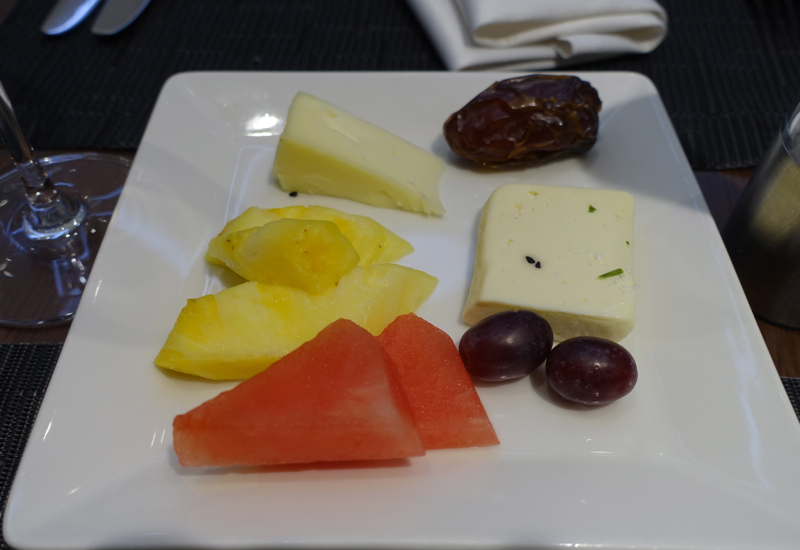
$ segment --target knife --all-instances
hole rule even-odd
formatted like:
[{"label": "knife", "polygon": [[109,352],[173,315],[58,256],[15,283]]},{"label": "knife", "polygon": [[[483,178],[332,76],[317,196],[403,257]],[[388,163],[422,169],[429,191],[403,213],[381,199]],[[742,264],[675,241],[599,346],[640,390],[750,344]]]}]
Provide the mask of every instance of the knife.
[{"label": "knife", "polygon": [[59,0],[49,13],[41,28],[42,33],[49,35],[55,35],[63,33],[73,28],[85,19],[102,0]]},{"label": "knife", "polygon": [[150,0],[106,0],[92,27],[92,33],[99,35],[112,35],[121,31],[133,22],[149,4]]}]

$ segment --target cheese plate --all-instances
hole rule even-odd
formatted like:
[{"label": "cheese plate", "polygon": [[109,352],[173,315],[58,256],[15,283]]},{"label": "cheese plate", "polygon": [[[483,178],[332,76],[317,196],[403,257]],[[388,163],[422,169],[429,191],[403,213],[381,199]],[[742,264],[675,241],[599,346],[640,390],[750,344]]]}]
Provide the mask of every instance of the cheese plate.
[{"label": "cheese plate", "polygon": [[[170,78],[160,95],[25,450],[3,518],[5,540],[16,549],[155,547],[164,548],[564,548],[795,548],[800,540],[800,428],[712,219],[654,85],[643,76],[627,73],[577,73],[597,89],[603,102],[598,142],[587,154],[529,169],[480,171],[451,153],[441,133],[444,121],[484,88],[510,74],[378,73],[187,73]],[[528,378],[496,385],[479,384],[478,391],[502,444],[492,448],[431,451],[421,458],[369,465],[335,464],[263,468],[193,469],[180,467],[172,447],[172,419],[233,385],[166,373],[152,363],[186,300],[225,288],[232,280],[203,259],[206,245],[222,226],[249,206],[276,207],[312,203],[373,217],[416,247],[401,263],[437,276],[439,287],[417,313],[458,340],[468,326],[460,320],[469,287],[479,212],[493,190],[509,182],[627,191],[636,200],[634,266],[637,287],[635,327],[621,343],[636,357],[640,380],[632,393],[613,404],[594,408],[568,404],[549,391],[541,368]],[[271,164],[291,99],[300,91],[310,93],[440,156],[447,163],[440,185],[444,216],[427,216],[328,197],[286,194],[274,181]]]}]

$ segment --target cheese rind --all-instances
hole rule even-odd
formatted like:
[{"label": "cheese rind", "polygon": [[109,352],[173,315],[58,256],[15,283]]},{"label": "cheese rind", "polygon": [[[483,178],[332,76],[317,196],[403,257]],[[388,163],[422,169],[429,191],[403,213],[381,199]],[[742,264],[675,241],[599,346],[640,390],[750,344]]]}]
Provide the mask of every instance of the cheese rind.
[{"label": "cheese rind", "polygon": [[[465,322],[474,323],[494,313],[511,309],[528,309],[540,314],[551,324],[556,342],[577,336],[596,336],[619,342],[634,327],[633,229],[634,199],[627,192],[520,184],[510,184],[498,188],[487,201],[480,218],[472,281],[463,316]],[[622,275],[600,276],[621,268]]]},{"label": "cheese rind", "polygon": [[444,168],[444,162],[439,158],[394,135],[313,96],[300,91],[292,102],[276,153],[273,170],[283,190],[341,197],[376,206],[439,215],[446,212],[439,199],[438,183]]}]

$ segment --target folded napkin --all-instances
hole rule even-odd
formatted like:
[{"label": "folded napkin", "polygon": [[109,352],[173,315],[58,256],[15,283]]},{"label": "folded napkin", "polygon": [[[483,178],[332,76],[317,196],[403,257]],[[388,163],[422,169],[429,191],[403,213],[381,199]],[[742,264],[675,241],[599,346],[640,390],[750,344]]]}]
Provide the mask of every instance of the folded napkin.
[{"label": "folded napkin", "polygon": [[535,70],[552,68],[632,53],[647,53],[656,48],[666,36],[667,13],[655,0],[406,0],[429,35],[449,70]]}]

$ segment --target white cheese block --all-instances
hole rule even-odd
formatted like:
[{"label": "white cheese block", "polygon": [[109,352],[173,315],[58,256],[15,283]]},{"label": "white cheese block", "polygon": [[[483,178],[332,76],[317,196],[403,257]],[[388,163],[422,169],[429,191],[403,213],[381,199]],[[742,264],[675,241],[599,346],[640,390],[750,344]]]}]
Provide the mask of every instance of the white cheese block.
[{"label": "white cheese block", "polygon": [[[634,198],[626,192],[520,184],[511,184],[497,188],[484,207],[480,221],[472,281],[463,317],[466,322],[473,323],[497,312],[513,309],[528,309],[540,314],[551,324],[557,342],[576,336],[595,336],[617,341],[625,337],[634,327],[634,282],[632,266]],[[620,269],[622,274],[602,276]]]},{"label": "white cheese block", "polygon": [[276,153],[273,171],[283,190],[341,197],[380,207],[395,208],[428,214],[442,215],[445,211],[439,199],[438,184],[445,165],[441,159],[406,141],[311,95],[299,92],[292,102]]}]

